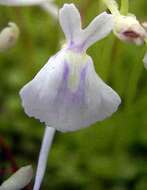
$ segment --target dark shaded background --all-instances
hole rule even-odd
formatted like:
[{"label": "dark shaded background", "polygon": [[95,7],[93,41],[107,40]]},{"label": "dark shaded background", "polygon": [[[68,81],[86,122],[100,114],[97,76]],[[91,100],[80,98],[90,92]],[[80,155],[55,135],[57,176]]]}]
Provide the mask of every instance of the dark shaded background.
[{"label": "dark shaded background", "polygon": [[[143,190],[147,190],[147,72],[143,66],[142,59],[145,51],[145,47],[139,47],[121,42],[112,35],[96,44],[89,49],[89,53],[94,59],[96,70],[101,77],[118,92],[122,99],[122,104],[119,109],[119,111],[110,118],[91,127],[83,130],[72,133],[56,133],[55,139],[49,159],[48,166],[42,189],[47,190]],[[29,118],[24,114],[19,97],[19,91],[23,85],[27,83],[47,61],[50,56],[59,50],[63,35],[58,23],[39,7],[13,8],[0,6],[0,24],[1,30],[10,21],[14,21],[19,25],[21,32],[20,38],[16,46],[12,49],[4,53],[0,53],[0,183],[10,175],[16,169],[25,165],[32,164],[35,169],[37,163],[38,155],[43,134],[44,126],[37,121]],[[88,24],[92,18],[105,9],[99,0],[82,0],[66,1],[58,0],[57,2],[60,7],[66,2],[73,2],[78,6],[81,11],[84,25]],[[147,0],[130,0],[130,6],[131,12],[135,13],[141,21],[147,20]]]}]

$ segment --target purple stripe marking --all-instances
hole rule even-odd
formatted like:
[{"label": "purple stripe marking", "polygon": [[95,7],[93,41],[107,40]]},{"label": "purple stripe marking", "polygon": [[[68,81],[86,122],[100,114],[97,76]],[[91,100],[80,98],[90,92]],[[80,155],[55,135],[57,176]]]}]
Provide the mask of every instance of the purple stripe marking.
[{"label": "purple stripe marking", "polygon": [[62,64],[64,64],[63,76],[60,87],[58,90],[57,96],[56,96],[55,100],[55,104],[59,106],[62,106],[63,103],[71,106],[78,107],[76,106],[80,107],[85,105],[85,85],[86,75],[87,69],[89,64],[86,64],[83,68],[80,73],[80,79],[78,87],[76,91],[74,92],[71,91],[68,86],[69,71],[69,67],[66,61]]}]

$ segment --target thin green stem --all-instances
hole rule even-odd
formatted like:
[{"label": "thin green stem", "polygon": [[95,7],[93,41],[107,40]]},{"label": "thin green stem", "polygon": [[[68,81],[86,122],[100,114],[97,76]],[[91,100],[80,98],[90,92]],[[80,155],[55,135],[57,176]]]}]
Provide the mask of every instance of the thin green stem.
[{"label": "thin green stem", "polygon": [[114,0],[102,0],[103,2],[114,16],[116,16],[120,15],[117,2]]},{"label": "thin green stem", "polygon": [[127,15],[129,10],[129,0],[121,0],[121,7],[120,11],[122,15]]}]

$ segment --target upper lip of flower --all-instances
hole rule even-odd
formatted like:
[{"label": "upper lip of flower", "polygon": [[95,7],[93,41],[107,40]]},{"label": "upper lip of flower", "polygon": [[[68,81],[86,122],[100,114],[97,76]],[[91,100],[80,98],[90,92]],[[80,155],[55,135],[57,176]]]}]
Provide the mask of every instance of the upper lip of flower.
[{"label": "upper lip of flower", "polygon": [[[81,51],[86,51],[89,47],[90,46],[100,39],[103,38],[109,34],[113,28],[114,23],[113,20],[113,16],[104,12],[96,17],[89,25],[89,26],[84,29],[82,29],[81,18],[79,13],[73,4],[65,4],[63,8],[60,9],[59,14],[59,19],[61,27],[65,34],[67,41],[67,48],[73,50],[83,52]],[[104,28],[105,26],[105,30]]]}]

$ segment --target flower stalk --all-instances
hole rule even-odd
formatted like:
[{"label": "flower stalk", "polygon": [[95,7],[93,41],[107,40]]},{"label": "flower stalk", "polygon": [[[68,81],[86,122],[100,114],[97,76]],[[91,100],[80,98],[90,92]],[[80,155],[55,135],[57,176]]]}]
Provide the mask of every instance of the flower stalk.
[{"label": "flower stalk", "polygon": [[53,128],[47,126],[45,130],[44,136],[42,144],[41,149],[39,156],[38,164],[37,169],[35,180],[35,182],[33,190],[39,190],[45,173],[47,163],[48,155],[50,151],[53,140],[55,133],[56,130]]},{"label": "flower stalk", "polygon": [[119,16],[120,14],[118,7],[118,5],[115,0],[102,0],[103,2],[110,11],[114,16]]},{"label": "flower stalk", "polygon": [[128,15],[129,7],[129,0],[121,0],[121,7],[120,11],[122,15],[126,15],[127,16]]}]

